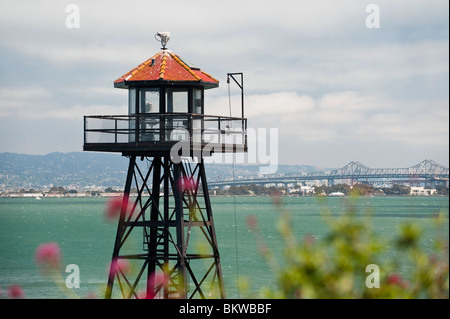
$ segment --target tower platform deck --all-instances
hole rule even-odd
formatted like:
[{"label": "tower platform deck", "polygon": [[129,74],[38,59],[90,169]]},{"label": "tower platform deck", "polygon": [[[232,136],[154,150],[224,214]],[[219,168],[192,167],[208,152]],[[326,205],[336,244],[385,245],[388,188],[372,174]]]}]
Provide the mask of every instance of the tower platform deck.
[{"label": "tower platform deck", "polygon": [[157,113],[153,114],[117,115],[84,116],[84,140],[83,151],[119,152],[130,155],[144,155],[159,154],[169,152],[176,146],[180,152],[188,152],[209,156],[215,153],[234,153],[247,151],[247,118],[242,118],[186,113],[178,113],[164,114]]}]

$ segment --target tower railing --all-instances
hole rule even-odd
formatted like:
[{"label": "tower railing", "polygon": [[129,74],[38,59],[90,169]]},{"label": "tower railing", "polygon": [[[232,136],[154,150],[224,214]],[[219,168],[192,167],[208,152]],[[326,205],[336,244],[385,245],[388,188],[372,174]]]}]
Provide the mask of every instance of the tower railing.
[{"label": "tower railing", "polygon": [[120,152],[127,151],[141,151],[151,146],[155,149],[162,150],[169,149],[178,142],[187,142],[191,150],[208,148],[212,152],[238,152],[247,150],[247,119],[243,118],[186,113],[173,113],[167,114],[151,113],[131,115],[106,115],[84,116],[84,150]]}]

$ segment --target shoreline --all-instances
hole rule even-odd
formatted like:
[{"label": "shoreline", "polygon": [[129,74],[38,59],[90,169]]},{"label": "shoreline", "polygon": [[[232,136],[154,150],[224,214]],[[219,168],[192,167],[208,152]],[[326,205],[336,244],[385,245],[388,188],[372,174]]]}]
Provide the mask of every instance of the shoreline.
[{"label": "shoreline", "polygon": [[[283,194],[269,195],[251,195],[233,194],[223,195],[225,194],[218,195],[210,194],[210,197],[260,197],[276,198],[280,197],[285,198],[313,197],[324,198],[337,198],[360,197],[411,197],[415,198],[420,197],[449,197],[449,195],[434,194],[432,195],[365,195],[342,195],[338,196],[332,195],[287,195]],[[25,198],[34,199],[38,200],[46,198],[104,198],[119,197],[123,195],[123,193],[101,193],[97,195],[86,194],[82,193],[76,194],[57,194],[35,193],[32,194],[28,193],[13,193],[9,194],[0,194],[0,198]],[[136,197],[139,195],[136,193],[132,193],[129,197]]]}]

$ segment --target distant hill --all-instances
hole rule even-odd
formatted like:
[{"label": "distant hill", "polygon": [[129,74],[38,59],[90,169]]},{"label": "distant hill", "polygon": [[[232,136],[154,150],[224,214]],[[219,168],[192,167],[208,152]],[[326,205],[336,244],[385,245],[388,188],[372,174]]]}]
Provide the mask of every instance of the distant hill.
[{"label": "distant hill", "polygon": [[[118,154],[87,152],[60,153],[56,152],[43,155],[34,155],[11,153],[0,153],[0,189],[10,189],[31,188],[40,189],[46,186],[64,186],[75,185],[82,187],[94,185],[98,186],[123,187],[125,180],[128,163],[128,159]],[[233,164],[206,164],[208,178],[215,181],[233,177]],[[234,178],[258,175],[259,165],[252,165],[234,164]],[[320,170],[316,167],[308,165],[279,165],[278,173],[294,173]]]},{"label": "distant hill", "polygon": [[123,185],[127,167],[127,159],[117,154],[73,152],[71,153],[51,153],[44,155],[35,155],[8,153],[0,153],[0,188],[39,188],[47,185],[59,186],[78,185],[82,187],[89,185],[101,185],[116,186]]}]

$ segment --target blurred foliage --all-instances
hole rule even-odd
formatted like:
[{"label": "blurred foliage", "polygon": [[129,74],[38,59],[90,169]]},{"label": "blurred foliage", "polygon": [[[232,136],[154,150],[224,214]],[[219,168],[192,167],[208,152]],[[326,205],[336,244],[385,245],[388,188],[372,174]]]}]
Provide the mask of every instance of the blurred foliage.
[{"label": "blurred foliage", "polygon": [[[328,234],[320,239],[308,234],[301,241],[296,238],[292,224],[290,212],[284,210],[279,200],[273,200],[281,215],[277,226],[284,242],[284,248],[281,260],[276,258],[274,252],[265,244],[255,216],[250,216],[247,221],[249,227],[258,242],[260,252],[277,278],[277,287],[261,289],[258,297],[267,298],[325,298],[329,299],[342,298],[348,299],[361,298],[449,298],[449,273],[448,238],[441,232],[443,224],[448,222],[448,218],[442,213],[435,218],[437,234],[433,253],[426,252],[420,245],[422,230],[418,224],[407,223],[400,227],[397,235],[388,241],[375,235],[371,226],[370,213],[360,215],[357,211],[356,196],[352,196],[346,211],[342,216],[335,216],[329,211],[323,214],[329,229]],[[407,280],[399,272],[399,265],[406,262],[411,266],[411,274]],[[377,286],[371,287],[374,273],[365,268],[374,264],[379,271]],[[386,258],[382,256],[390,248],[395,250],[395,258]],[[248,287],[249,283],[243,281],[242,288]]]}]

